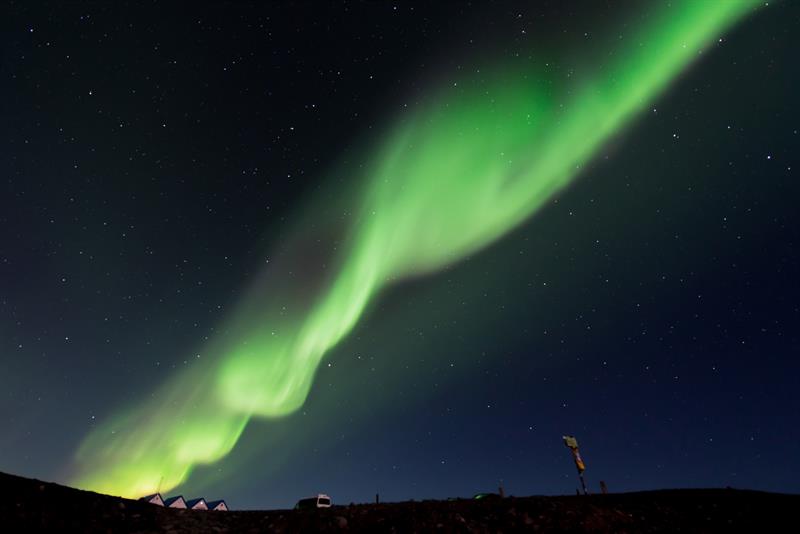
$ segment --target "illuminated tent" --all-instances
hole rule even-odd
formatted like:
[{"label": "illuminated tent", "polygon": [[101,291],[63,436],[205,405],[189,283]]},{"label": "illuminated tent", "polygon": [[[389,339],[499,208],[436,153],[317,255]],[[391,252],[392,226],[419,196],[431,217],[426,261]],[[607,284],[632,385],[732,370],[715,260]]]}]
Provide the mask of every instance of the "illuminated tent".
[{"label": "illuminated tent", "polygon": [[164,506],[170,508],[180,508],[184,509],[187,508],[186,502],[183,497],[179,495],[180,496],[171,497],[165,500],[164,501]]},{"label": "illuminated tent", "polygon": [[207,504],[204,498],[200,498],[192,499],[186,502],[186,507],[193,510],[208,510]]},{"label": "illuminated tent", "polygon": [[142,501],[159,506],[164,506],[164,502],[162,497],[159,493],[155,493],[147,496],[142,497],[138,500]]},{"label": "illuminated tent", "polygon": [[216,511],[228,511],[229,509],[227,505],[224,500],[218,500],[214,501],[207,502],[208,509]]}]

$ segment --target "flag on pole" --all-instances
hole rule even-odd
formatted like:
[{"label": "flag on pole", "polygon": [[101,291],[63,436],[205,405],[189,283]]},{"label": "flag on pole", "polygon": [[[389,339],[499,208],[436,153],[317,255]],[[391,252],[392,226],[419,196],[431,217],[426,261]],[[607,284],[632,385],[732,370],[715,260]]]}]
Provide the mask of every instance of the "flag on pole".
[{"label": "flag on pole", "polygon": [[573,436],[569,436],[565,435],[563,438],[565,445],[570,449],[576,466],[580,475],[585,471],[585,465],[580,455],[576,438]]}]

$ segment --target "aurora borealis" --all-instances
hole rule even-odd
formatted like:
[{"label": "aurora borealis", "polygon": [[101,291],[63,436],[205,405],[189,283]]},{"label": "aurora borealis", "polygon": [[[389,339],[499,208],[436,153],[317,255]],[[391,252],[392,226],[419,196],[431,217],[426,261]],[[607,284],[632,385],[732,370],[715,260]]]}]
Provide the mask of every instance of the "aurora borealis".
[{"label": "aurora borealis", "polygon": [[[216,181],[209,198],[225,198],[224,205],[175,193],[181,205],[196,204],[197,211],[224,212],[227,221],[245,220],[249,237],[226,231],[213,238],[201,231],[182,238],[192,246],[225,249],[225,262],[236,248],[258,251],[249,278],[226,277],[224,292],[206,278],[183,293],[200,296],[179,310],[143,312],[145,318],[123,329],[131,337],[138,331],[168,331],[176,313],[186,313],[187,323],[211,325],[187,343],[158,344],[159,334],[147,333],[147,346],[136,350],[141,360],[156,361],[157,370],[130,380],[138,386],[127,389],[121,378],[105,388],[101,374],[79,387],[95,394],[106,407],[89,428],[74,433],[60,460],[59,476],[75,487],[131,497],[183,487],[199,468],[209,469],[237,455],[253,424],[265,435],[299,414],[320,384],[318,376],[337,348],[349,341],[386,298],[397,303],[395,288],[422,279],[434,281],[458,264],[487,253],[522,228],[538,236],[559,236],[569,230],[540,221],[538,216],[569,190],[580,187],[583,174],[608,155],[608,148],[635,142],[629,133],[644,116],[655,114],[659,100],[683,77],[725,50],[716,50],[728,34],[766,10],[762,3],[748,0],[725,2],[685,0],[655,7],[630,5],[603,13],[601,37],[587,45],[572,37],[546,36],[522,46],[523,53],[504,53],[502,47],[458,52],[456,74],[420,77],[410,105],[396,106],[387,95],[385,112],[338,140],[336,130],[319,128],[295,157],[306,164],[313,147],[329,144],[334,148],[307,172],[269,170],[270,176],[286,175],[285,188],[262,207],[246,183],[229,204],[229,181],[240,175],[263,184],[263,167],[279,169],[283,156],[259,164],[244,161],[227,148],[211,154],[237,170],[218,177],[201,165],[178,171],[169,170],[175,158],[160,149],[174,139],[193,144],[191,129],[205,124],[199,120],[158,143],[147,139],[160,134],[127,134],[145,119],[125,119],[112,98],[96,116],[113,116],[112,125],[121,137],[112,147],[130,147],[131,182],[119,203],[123,212],[146,213],[135,199],[164,197],[153,175],[181,174],[179,191],[197,175]],[[270,119],[247,115],[263,99],[265,110],[285,104],[267,101],[286,74],[275,66],[277,74],[265,77],[258,97],[247,94],[247,107],[231,98],[199,98],[198,107],[210,106],[207,122],[229,120],[213,106],[231,106],[255,131]],[[95,336],[98,347],[115,336],[101,332],[109,318],[130,316],[98,300],[81,337]],[[535,333],[526,343],[534,347],[551,330],[521,316],[512,320]],[[432,349],[424,358],[454,368],[462,356]],[[269,137],[278,154],[293,141],[294,125]],[[196,308],[218,290],[226,302],[198,319]],[[264,210],[276,211],[285,196],[279,222],[252,230]],[[154,90],[153,102],[184,82],[171,81],[169,70]],[[148,225],[132,221],[120,226],[119,239],[127,239]],[[335,376],[325,383],[346,399],[351,383]],[[609,189],[636,180],[615,172],[603,177]],[[156,132],[184,119],[178,114],[152,120]],[[341,415],[334,421],[318,420],[318,427],[358,427]],[[166,205],[164,221],[190,228],[192,219],[171,215]],[[248,60],[244,54],[215,70],[226,74]],[[103,86],[81,89],[82,98],[103,98]],[[299,107],[310,113],[325,104],[298,97]],[[134,167],[154,152],[157,171]],[[179,253],[171,261],[182,274],[191,261]],[[201,261],[186,278],[216,270]],[[372,340],[371,347],[398,344],[399,337]],[[579,23],[551,8],[566,29]],[[569,233],[589,232],[595,223],[587,219]],[[541,364],[546,356],[531,348],[530,366]],[[566,73],[552,67],[569,61],[580,67]],[[262,454],[282,458],[291,452],[271,450],[268,443]],[[192,146],[191,162],[204,161],[203,150]],[[151,311],[161,308],[171,296],[149,301]],[[103,368],[99,351],[84,366]],[[161,368],[166,353],[177,353],[170,368]],[[315,422],[296,424],[313,436]],[[533,255],[557,257],[555,250],[533,251]],[[70,172],[82,173],[85,166],[76,159]],[[485,310],[473,303],[476,325]],[[586,350],[566,355],[565,359],[585,358]],[[231,229],[221,218],[207,223]],[[412,382],[410,370],[395,382]],[[263,232],[269,236],[264,243],[251,236]],[[586,452],[590,471],[597,456]],[[373,91],[372,99],[383,103],[381,91]],[[143,90],[137,87],[129,90],[132,100]],[[189,76],[186,86],[204,86]],[[160,54],[161,41],[147,47]],[[165,69],[184,64],[173,58]],[[381,405],[370,415],[380,421]],[[282,102],[294,101],[288,88]],[[312,447],[297,437],[298,448]],[[58,275],[66,285],[73,277]],[[169,106],[157,103],[159,114]],[[141,286],[153,283],[147,274]]]},{"label": "aurora borealis", "polygon": [[[306,289],[280,271],[248,298],[266,301],[267,312],[251,309],[230,320],[236,337],[204,351],[222,355],[206,368],[198,367],[167,382],[151,401],[98,429],[80,448],[79,459],[92,466],[74,480],[77,487],[134,497],[172,488],[183,482],[197,463],[213,463],[230,452],[251,416],[276,417],[292,413],[304,403],[316,370],[327,351],[352,330],[368,304],[385,285],[408,276],[434,271],[493,242],[532,214],[557,191],[571,183],[601,144],[639,111],[731,23],[754,7],[754,2],[708,3],[685,2],[659,12],[642,30],[634,50],[622,50],[598,77],[575,87],[573,96],[560,93],[567,88],[549,88],[540,74],[512,66],[490,75],[496,82],[490,86],[485,79],[462,81],[462,90],[445,92],[393,128],[364,169],[365,190],[351,199],[356,214],[350,228],[344,229],[342,258],[336,258],[334,273],[316,294],[310,296],[307,309],[282,316],[269,308],[278,305],[296,307],[297,294]],[[276,301],[275,287],[289,293]],[[120,429],[109,439],[110,426]]]}]

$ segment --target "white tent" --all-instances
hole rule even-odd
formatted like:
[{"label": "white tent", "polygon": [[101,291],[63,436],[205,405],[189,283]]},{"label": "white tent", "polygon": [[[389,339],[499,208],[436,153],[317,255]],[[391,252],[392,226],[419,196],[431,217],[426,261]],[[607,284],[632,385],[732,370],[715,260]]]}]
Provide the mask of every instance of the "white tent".
[{"label": "white tent", "polygon": [[179,508],[183,509],[187,508],[186,502],[182,496],[174,496],[176,497],[171,497],[165,500],[164,501],[164,506],[170,508]]},{"label": "white tent", "polygon": [[186,502],[186,508],[194,510],[209,510],[205,499],[201,497],[201,498],[192,499]]},{"label": "white tent", "polygon": [[211,501],[206,503],[209,510],[220,511],[228,511],[229,509],[227,505],[224,500],[217,500],[215,501]]},{"label": "white tent", "polygon": [[159,506],[164,506],[164,502],[162,497],[159,493],[155,493],[147,496],[142,497],[138,500],[142,501]]}]

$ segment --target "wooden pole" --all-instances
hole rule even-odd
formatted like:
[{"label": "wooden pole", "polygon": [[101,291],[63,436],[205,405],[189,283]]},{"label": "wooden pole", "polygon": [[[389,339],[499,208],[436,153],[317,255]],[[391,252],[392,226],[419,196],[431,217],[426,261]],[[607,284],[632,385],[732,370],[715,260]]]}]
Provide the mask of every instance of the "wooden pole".
[{"label": "wooden pole", "polygon": [[583,474],[580,470],[579,472],[579,476],[581,483],[584,495],[588,495],[588,493]]}]

